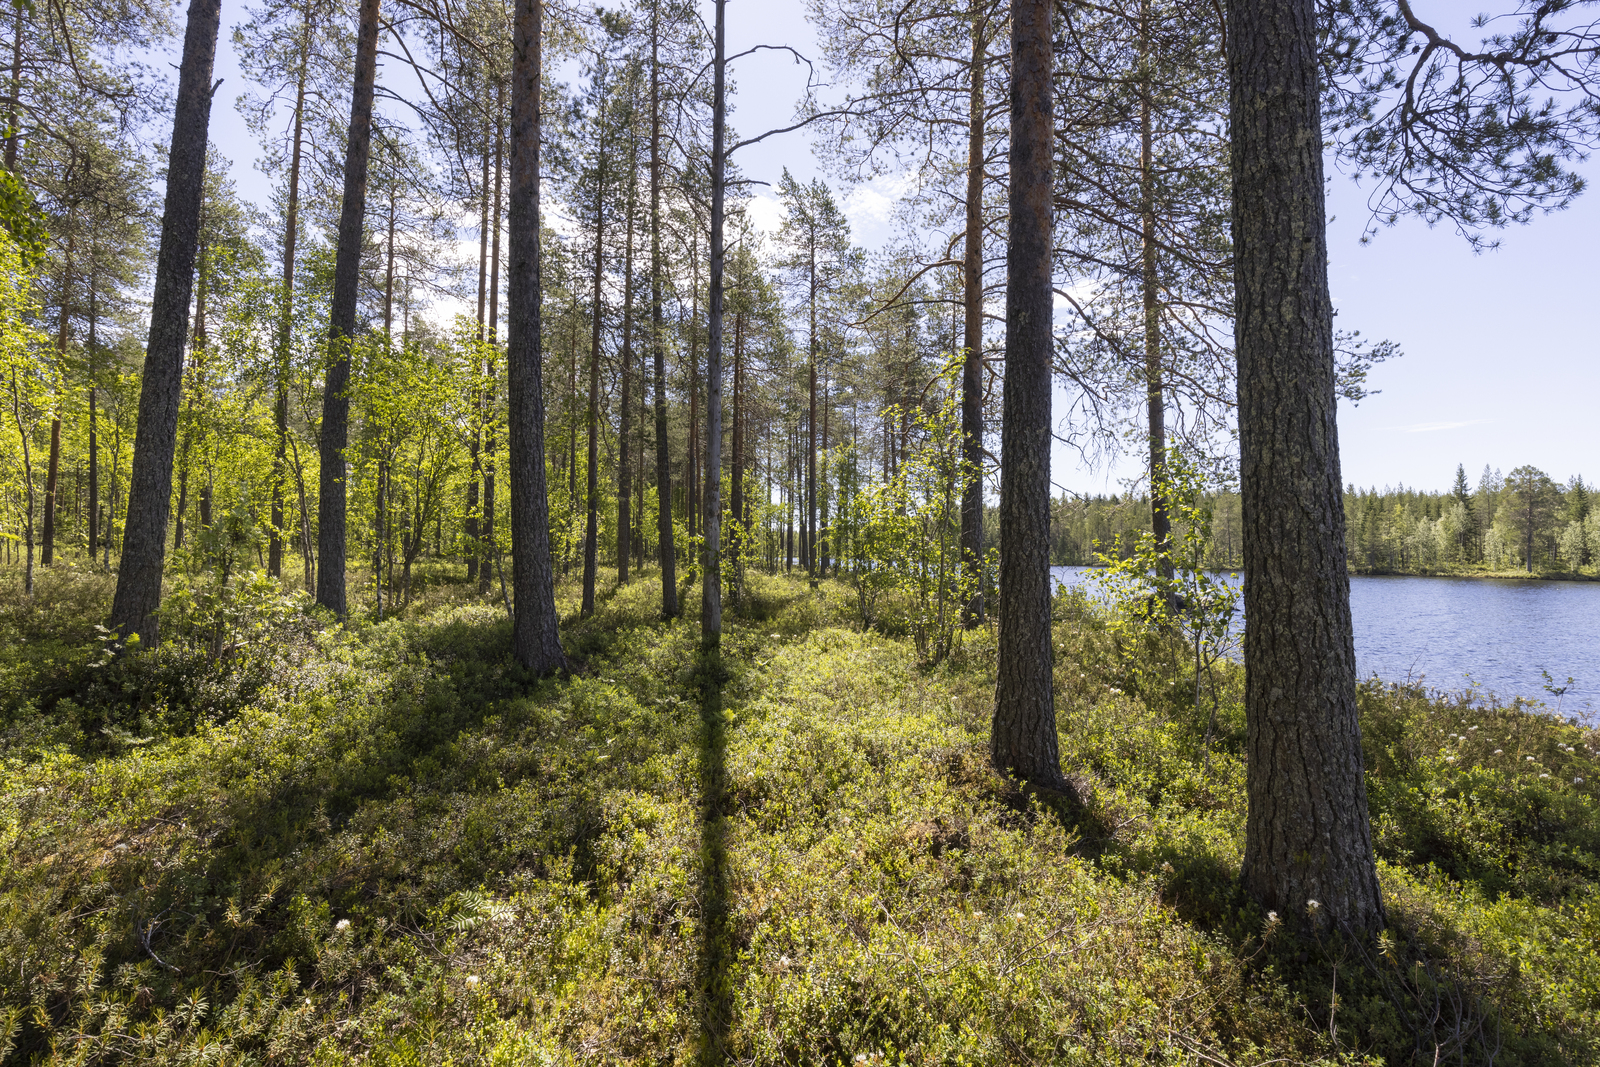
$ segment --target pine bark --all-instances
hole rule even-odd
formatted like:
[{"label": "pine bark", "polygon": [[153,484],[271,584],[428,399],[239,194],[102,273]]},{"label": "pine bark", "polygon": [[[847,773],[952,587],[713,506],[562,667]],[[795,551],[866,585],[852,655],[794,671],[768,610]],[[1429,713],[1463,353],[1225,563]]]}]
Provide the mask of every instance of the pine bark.
[{"label": "pine bark", "polygon": [[1235,0],[1227,12],[1234,217],[1236,329],[1244,548],[1248,816],[1241,878],[1247,893],[1287,917],[1305,916],[1310,899],[1321,903],[1314,920],[1369,931],[1382,925],[1384,914],[1376,873],[1362,764],[1337,431],[1331,300],[1329,296],[1317,50],[1317,14],[1315,0]]},{"label": "pine bark", "polygon": [[[274,402],[274,421],[275,441],[268,552],[268,574],[273,577],[281,577],[285,512],[284,490],[288,465],[288,384],[290,349],[292,341],[294,280],[298,229],[299,187],[303,150],[304,111],[311,28],[310,7],[308,3],[302,15],[302,40],[297,74],[284,226],[281,305],[278,327],[278,344]],[[304,560],[306,589],[311,589],[310,559]]]},{"label": "pine bark", "polygon": [[595,236],[593,254],[591,341],[588,372],[588,391],[586,411],[586,508],[581,613],[584,618],[592,615],[596,600],[598,520],[599,371],[601,338],[603,323],[603,252],[606,166],[603,117],[600,136],[595,195]]},{"label": "pine bark", "polygon": [[719,649],[722,630],[721,535],[722,370],[725,253],[724,240],[726,106],[725,83],[725,0],[715,0],[713,119],[711,174],[711,213],[706,406],[706,442],[703,511],[704,552],[702,604],[702,648],[713,652]]},{"label": "pine bark", "polygon": [[654,413],[658,522],[658,549],[662,587],[662,615],[668,619],[676,618],[680,611],[676,587],[674,531],[672,521],[672,501],[670,447],[668,428],[665,363],[665,333],[662,290],[664,273],[661,249],[661,185],[662,181],[659,34],[660,0],[653,0],[651,32],[652,61],[651,68],[651,338],[654,386]]},{"label": "pine bark", "polygon": [[981,473],[983,456],[983,202],[986,118],[984,83],[986,60],[985,21],[981,14],[975,14],[971,31],[968,150],[963,277],[962,459],[966,467],[962,491],[960,539],[964,574],[977,580],[977,591],[963,610],[963,623],[970,628],[982,622],[986,612],[982,585],[983,535],[983,485]]},{"label": "pine bark", "polygon": [[632,341],[633,307],[633,265],[636,179],[636,153],[631,149],[635,142],[630,122],[629,138],[630,146],[628,195],[626,205],[626,232],[624,262],[624,287],[620,373],[621,379],[618,445],[617,562],[619,588],[628,582],[632,540],[631,516],[632,474],[630,431],[633,398],[632,389],[633,352]]},{"label": "pine bark", "polygon": [[1160,315],[1153,146],[1153,108],[1151,12],[1150,0],[1141,0],[1139,36],[1141,69],[1140,92],[1140,137],[1141,292],[1144,335],[1144,348],[1152,536],[1156,543],[1160,573],[1170,580],[1175,570],[1171,556],[1171,522],[1164,484],[1167,476],[1163,361],[1161,356]]},{"label": "pine bark", "polygon": [[137,633],[147,647],[160,641],[156,611],[160,603],[185,348],[204,186],[205,160],[213,89],[212,77],[220,18],[220,0],[190,0],[168,166],[166,198],[151,309],[151,323],[144,369],[119,572],[108,628],[126,639]]},{"label": "pine bark", "polygon": [[542,0],[516,0],[513,29],[512,101],[510,127],[508,310],[508,443],[509,447],[513,586],[514,590],[513,654],[523,668],[539,676],[565,669],[568,665],[560,644],[553,592],[554,576],[550,547],[545,458],[541,323],[539,166]]},{"label": "pine bark", "polygon": [[[494,431],[498,374],[496,363],[499,341],[498,313],[499,305],[501,249],[501,219],[504,172],[505,128],[497,119],[496,130],[489,288],[489,344],[485,368],[485,428],[482,459],[483,509],[478,530],[482,553],[478,574],[478,592],[482,595],[490,592],[490,567],[499,558],[495,540],[496,492],[496,461],[497,439]],[[504,86],[497,86],[496,114],[502,113]]]},{"label": "pine bark", "polygon": [[336,257],[329,337],[330,359],[325,381],[319,455],[319,483],[317,603],[343,618],[346,614],[346,514],[345,449],[348,444],[350,351],[354,339],[367,185],[379,25],[379,0],[361,0],[353,89],[344,171],[344,185]]},{"label": "pine bark", "polygon": [[1050,0],[1016,0],[1012,7],[1011,182],[1009,195],[1006,363],[1001,455],[1000,586],[997,685],[991,744],[992,760],[999,771],[1054,788],[1061,784],[1052,680],[1051,593],[1048,567],[1051,418],[1052,293],[1052,69]]}]

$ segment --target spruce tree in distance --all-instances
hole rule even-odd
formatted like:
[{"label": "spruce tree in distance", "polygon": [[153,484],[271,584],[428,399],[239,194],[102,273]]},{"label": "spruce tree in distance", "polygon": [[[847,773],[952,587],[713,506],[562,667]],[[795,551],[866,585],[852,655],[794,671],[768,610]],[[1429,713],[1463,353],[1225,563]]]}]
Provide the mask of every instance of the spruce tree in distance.
[{"label": "spruce tree in distance", "polygon": [[183,362],[203,194],[215,51],[220,19],[220,0],[190,0],[169,159],[165,209],[156,272],[119,574],[109,625],[124,638],[137,634],[149,646],[159,641],[157,611],[159,607],[182,384]]}]

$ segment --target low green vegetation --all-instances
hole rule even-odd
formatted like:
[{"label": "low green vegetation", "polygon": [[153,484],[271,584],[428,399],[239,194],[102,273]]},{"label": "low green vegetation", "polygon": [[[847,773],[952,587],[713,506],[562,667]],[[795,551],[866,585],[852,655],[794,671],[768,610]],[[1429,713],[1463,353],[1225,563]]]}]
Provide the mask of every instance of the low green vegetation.
[{"label": "low green vegetation", "polygon": [[751,573],[741,613],[730,617],[721,670],[697,659],[697,620],[660,624],[650,580],[613,591],[590,620],[576,620],[576,587],[561,589],[575,678],[533,682],[512,666],[505,612],[439,572],[419,571],[404,616],[335,628],[268,584],[240,583],[220,633],[200,594],[172,598],[182,611],[162,648],[112,659],[97,628],[110,592],[103,576],[44,571],[33,601],[9,593],[0,610],[0,1056],[7,1063],[1157,1063],[1600,1064],[1600,737],[1535,705],[1440,702],[1412,689],[1365,687],[1361,692],[1371,807],[1391,925],[1378,943],[1298,937],[1296,916],[1269,916],[1238,897],[1234,880],[1245,816],[1241,672],[1224,660],[1196,706],[1192,656],[1181,645],[1118,628],[1082,597],[1058,597],[1056,635],[1062,759],[1088,805],[1019,793],[987,767],[994,635],[973,630],[937,665],[922,664],[891,598],[874,632],[859,632],[852,590]]}]

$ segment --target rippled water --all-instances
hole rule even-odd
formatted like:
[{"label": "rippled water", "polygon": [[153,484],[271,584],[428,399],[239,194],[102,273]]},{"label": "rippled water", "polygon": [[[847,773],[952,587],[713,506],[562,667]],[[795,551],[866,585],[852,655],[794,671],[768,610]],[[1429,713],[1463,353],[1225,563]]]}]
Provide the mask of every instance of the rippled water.
[{"label": "rippled water", "polygon": [[[1561,711],[1593,718],[1600,707],[1600,582],[1360,576],[1351,578],[1351,602],[1358,670],[1364,678],[1376,675],[1386,681],[1421,680],[1434,689],[1457,691],[1476,685],[1505,701],[1517,696],[1542,699],[1554,709],[1557,698],[1545,690],[1541,670],[1548,672],[1558,687],[1573,679]],[[1056,580],[1072,585],[1083,583],[1091,569],[1082,567],[1052,567]]]}]

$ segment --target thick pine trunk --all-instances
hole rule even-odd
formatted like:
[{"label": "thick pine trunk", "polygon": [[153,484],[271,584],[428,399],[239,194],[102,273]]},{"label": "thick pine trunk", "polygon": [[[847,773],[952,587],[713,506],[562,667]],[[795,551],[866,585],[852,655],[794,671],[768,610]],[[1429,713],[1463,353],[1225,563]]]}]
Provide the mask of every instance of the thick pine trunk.
[{"label": "thick pine trunk", "polygon": [[1360,739],[1337,433],[1331,301],[1329,297],[1317,56],[1317,16],[1315,0],[1234,0],[1228,24],[1239,411],[1244,548],[1248,816],[1241,878],[1248,893],[1288,918],[1306,915],[1310,899],[1321,903],[1314,919],[1372,931],[1384,921],[1368,817]]},{"label": "thick pine trunk", "polygon": [[173,461],[182,388],[183,356],[200,223],[215,52],[220,18],[220,0],[190,0],[168,167],[165,207],[155,281],[118,580],[108,626],[124,639],[136,633],[148,647],[159,641],[156,611],[160,603],[167,527],[170,516]]},{"label": "thick pine trunk", "polygon": [[658,555],[661,572],[663,618],[676,618],[680,611],[676,587],[669,434],[668,428],[665,364],[665,328],[663,318],[662,290],[664,271],[660,242],[661,230],[661,124],[659,38],[660,0],[652,0],[651,31],[652,60],[651,71],[651,324],[658,524]]},{"label": "thick pine trunk", "polygon": [[539,164],[542,0],[516,0],[513,29],[512,105],[510,122],[508,343],[507,356],[509,391],[508,437],[510,472],[512,561],[514,595],[513,654],[524,668],[539,676],[567,668],[560,642],[553,594],[554,576],[550,547],[545,458],[540,291]]},{"label": "thick pine trunk", "polygon": [[317,603],[343,617],[346,613],[346,513],[345,450],[348,440],[350,359],[356,320],[379,27],[379,0],[361,0],[353,86],[329,334],[329,362],[325,382],[319,456],[320,462],[319,483]]},{"label": "thick pine trunk", "polygon": [[703,514],[704,546],[702,608],[702,647],[709,652],[719,650],[722,625],[721,546],[722,360],[724,294],[725,110],[725,0],[715,0],[713,119],[711,185],[711,212],[705,458]]},{"label": "thick pine trunk", "polygon": [[962,460],[966,467],[963,477],[960,537],[963,573],[977,581],[977,592],[963,610],[963,622],[970,628],[984,620],[985,606],[982,587],[983,529],[983,486],[981,474],[983,435],[983,204],[986,113],[984,86],[986,59],[985,20],[981,12],[974,15],[971,36],[967,174],[963,284]]},{"label": "thick pine trunk", "polygon": [[1011,172],[1006,309],[1006,376],[1003,407],[1001,473],[999,646],[991,754],[997,769],[1049,787],[1061,784],[1052,680],[1051,587],[1048,570],[1051,419],[1052,293],[1052,159],[1051,0],[1016,0],[1012,8]]}]

